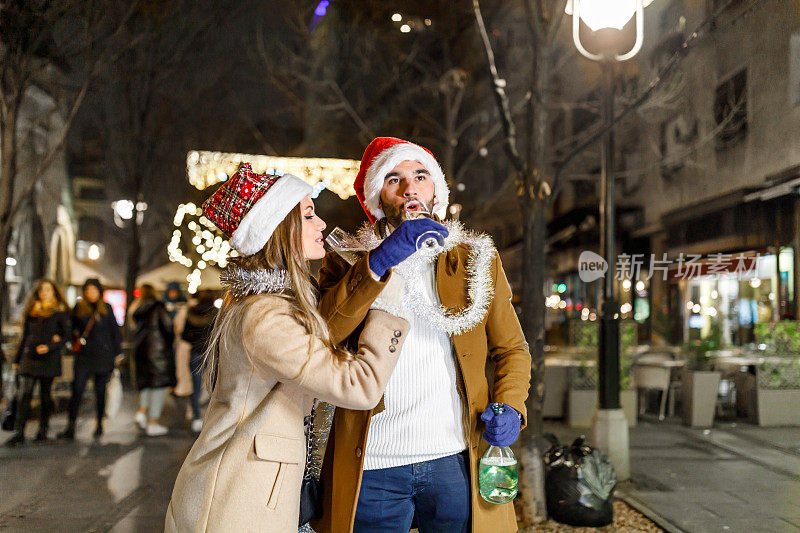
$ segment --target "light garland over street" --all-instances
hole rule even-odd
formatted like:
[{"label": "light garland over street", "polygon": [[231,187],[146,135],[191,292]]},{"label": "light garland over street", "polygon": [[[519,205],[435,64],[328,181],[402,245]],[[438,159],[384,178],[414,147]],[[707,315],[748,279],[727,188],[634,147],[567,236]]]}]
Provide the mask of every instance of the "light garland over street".
[{"label": "light garland over street", "polygon": [[353,183],[360,164],[359,160],[323,158],[273,157],[274,156],[204,151],[190,151],[187,156],[187,172],[190,183],[201,191],[226,179],[235,172],[240,163],[245,162],[250,163],[254,172],[263,173],[273,169],[292,174],[315,186],[322,181],[329,190],[344,200],[355,194]]}]

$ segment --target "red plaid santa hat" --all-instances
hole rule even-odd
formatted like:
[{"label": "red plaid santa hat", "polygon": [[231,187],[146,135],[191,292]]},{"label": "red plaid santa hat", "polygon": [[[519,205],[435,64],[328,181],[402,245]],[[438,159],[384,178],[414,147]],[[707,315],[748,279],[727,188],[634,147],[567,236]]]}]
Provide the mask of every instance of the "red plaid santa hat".
[{"label": "red plaid santa hat", "polygon": [[254,254],[262,249],[276,228],[296,205],[307,195],[312,193],[313,187],[294,175],[269,170],[266,174],[253,173],[250,163],[242,163],[237,170],[203,205],[203,214],[225,234],[233,248],[245,256]]},{"label": "red plaid santa hat", "polygon": [[385,176],[397,165],[406,160],[419,162],[428,170],[435,185],[433,213],[444,220],[449,199],[449,190],[442,170],[432,153],[425,148],[413,143],[401,139],[390,137],[378,137],[369,144],[364,153],[354,185],[355,192],[368,217],[372,222],[385,216],[380,204],[380,195]]}]

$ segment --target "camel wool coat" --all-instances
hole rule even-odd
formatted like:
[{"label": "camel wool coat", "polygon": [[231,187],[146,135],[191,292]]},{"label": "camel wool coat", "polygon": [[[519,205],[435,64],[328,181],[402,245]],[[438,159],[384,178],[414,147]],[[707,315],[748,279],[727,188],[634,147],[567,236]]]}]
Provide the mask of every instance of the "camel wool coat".
[{"label": "camel wool coat", "polygon": [[369,311],[357,353],[343,358],[330,351],[320,340],[310,336],[292,316],[290,303],[283,297],[265,294],[252,296],[234,305],[231,326],[221,339],[218,375],[201,433],[192,447],[177,477],[165,521],[166,532],[296,532],[298,528],[300,490],[306,455],[303,418],[310,413],[314,398],[352,409],[371,409],[379,401],[395,365],[409,326],[407,321],[379,310]]},{"label": "camel wool coat", "polygon": [[[499,258],[495,252],[490,274],[495,293],[484,320],[469,331],[451,337],[460,383],[459,391],[462,402],[462,426],[468,447],[471,490],[471,532],[476,533],[503,533],[517,531],[513,503],[501,505],[488,503],[479,495],[477,480],[478,461],[489,445],[481,437],[486,428],[479,417],[490,402],[507,403],[521,414],[524,428],[531,370],[531,356],[516,314],[510,300],[512,294]],[[317,532],[348,532],[352,530],[361,482],[365,446],[371,417],[384,409],[382,400],[376,408],[369,410],[337,409],[323,464],[322,481],[324,488],[324,518],[311,524]],[[351,267],[332,251],[326,257],[318,279],[322,293],[319,309],[329,324],[335,342],[342,342],[360,329],[370,305],[382,290],[382,284],[370,277],[366,255]],[[467,307],[467,262],[470,246],[460,244],[437,258],[435,267],[437,292],[441,303],[445,308],[455,310]]]}]

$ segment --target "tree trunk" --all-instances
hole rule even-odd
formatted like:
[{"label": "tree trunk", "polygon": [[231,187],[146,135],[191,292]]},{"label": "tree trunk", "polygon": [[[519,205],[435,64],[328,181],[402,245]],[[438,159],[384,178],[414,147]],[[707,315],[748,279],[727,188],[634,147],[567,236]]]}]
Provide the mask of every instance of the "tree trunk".
[{"label": "tree trunk", "polygon": [[7,319],[8,309],[8,292],[5,280],[6,272],[6,264],[12,229],[12,215],[11,210],[13,205],[16,175],[17,143],[16,133],[19,110],[19,98],[11,97],[6,101],[2,102],[2,117],[0,117],[0,324]]},{"label": "tree trunk", "polygon": [[41,217],[37,208],[36,195],[35,189],[29,196],[30,213],[31,221],[31,252],[33,255],[31,263],[32,267],[31,274],[34,281],[45,277],[48,255],[48,246]]},{"label": "tree trunk", "polygon": [[538,42],[534,54],[534,78],[531,90],[535,97],[531,99],[527,123],[528,131],[527,140],[529,172],[519,193],[523,222],[523,246],[522,327],[529,345],[532,361],[531,388],[526,406],[528,413],[528,426],[523,439],[523,471],[521,480],[527,497],[523,501],[524,518],[526,522],[541,522],[547,518],[544,484],[544,468],[542,457],[547,447],[541,438],[543,430],[542,412],[544,389],[545,304],[546,251],[547,219],[551,207],[548,182],[549,117],[548,112],[550,84],[550,50],[544,42]]},{"label": "tree trunk", "polygon": [[522,300],[523,304],[522,327],[529,345],[532,358],[532,375],[529,399],[530,406],[528,420],[528,428],[531,433],[541,434],[543,429],[542,414],[545,331],[544,321],[545,315],[544,295],[545,269],[546,210],[548,206],[546,201],[536,199],[524,203],[528,206],[523,214],[523,273]]},{"label": "tree trunk", "polygon": [[529,344],[532,361],[531,389],[526,405],[528,416],[528,426],[522,434],[520,461],[521,466],[520,487],[525,496],[522,502],[523,512],[523,524],[529,525],[543,521],[547,518],[544,485],[544,476],[542,456],[544,450],[541,444],[544,358],[544,319],[545,311],[543,290],[545,274],[546,211],[549,202],[525,195],[521,200],[523,222],[522,295],[522,325],[525,336]]}]

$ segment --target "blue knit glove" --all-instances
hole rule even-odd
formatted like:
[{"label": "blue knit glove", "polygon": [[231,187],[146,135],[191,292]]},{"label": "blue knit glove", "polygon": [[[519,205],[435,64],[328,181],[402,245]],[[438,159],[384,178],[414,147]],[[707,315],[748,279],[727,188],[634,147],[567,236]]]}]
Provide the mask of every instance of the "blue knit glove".
[{"label": "blue knit glove", "polygon": [[447,237],[449,233],[446,227],[432,219],[426,218],[405,220],[376,248],[369,253],[369,268],[379,277],[383,277],[388,270],[405,260],[417,250],[417,240],[426,233],[435,232]]},{"label": "blue knit glove", "polygon": [[492,406],[494,404],[489,404],[481,416],[481,420],[485,422],[486,430],[483,434],[483,438],[491,445],[496,446],[509,446],[515,442],[518,438],[521,426],[521,419],[518,412],[513,408],[506,404],[502,404],[506,410],[499,415],[494,413]]}]

